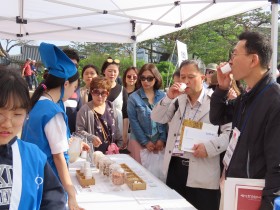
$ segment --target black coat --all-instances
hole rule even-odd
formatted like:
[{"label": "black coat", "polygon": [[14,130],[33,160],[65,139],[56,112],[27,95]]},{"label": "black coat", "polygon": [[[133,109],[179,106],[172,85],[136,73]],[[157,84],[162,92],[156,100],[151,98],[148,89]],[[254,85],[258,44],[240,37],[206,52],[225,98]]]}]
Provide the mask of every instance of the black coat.
[{"label": "black coat", "polygon": [[227,177],[259,179],[265,179],[265,186],[262,199],[261,210],[266,210],[273,209],[272,203],[275,197],[278,197],[273,193],[280,192],[280,85],[276,83],[270,73],[267,73],[248,93],[244,93],[235,100],[228,103],[225,99],[228,92],[217,88],[211,97],[210,110],[210,119],[211,123],[221,125],[232,121],[233,126],[238,128],[241,133],[230,163],[226,172]]}]

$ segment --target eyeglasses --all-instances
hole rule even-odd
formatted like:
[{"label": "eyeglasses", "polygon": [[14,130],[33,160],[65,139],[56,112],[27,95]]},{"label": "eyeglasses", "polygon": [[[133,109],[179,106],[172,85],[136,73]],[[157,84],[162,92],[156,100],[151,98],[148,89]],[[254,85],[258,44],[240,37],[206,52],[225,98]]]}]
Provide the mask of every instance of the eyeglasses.
[{"label": "eyeglasses", "polygon": [[107,61],[109,63],[114,63],[119,64],[120,62],[120,60],[118,59],[114,59],[108,58]]},{"label": "eyeglasses", "polygon": [[137,79],[137,75],[128,75],[126,76],[129,80],[130,79],[136,80]]},{"label": "eyeglasses", "polygon": [[206,74],[214,74],[215,72],[215,70],[206,70]]},{"label": "eyeglasses", "polygon": [[242,55],[249,55],[252,53],[242,53],[238,54],[233,52],[232,51],[230,59],[232,60],[233,59],[237,56]]},{"label": "eyeglasses", "polygon": [[2,114],[0,114],[0,124],[1,124],[7,120],[10,120],[13,125],[17,126],[22,125],[22,124],[24,121],[26,117],[26,115],[25,114],[21,114],[15,115],[11,118],[9,118],[5,116]]},{"label": "eyeglasses", "polygon": [[107,92],[109,91],[103,91],[101,92],[97,89],[95,89],[91,91],[92,94],[96,96],[98,96],[107,97],[109,93]]},{"label": "eyeglasses", "polygon": [[141,76],[140,78],[141,82],[142,80],[143,82],[147,80],[147,82],[151,82],[156,78],[151,76],[145,77],[146,76]]}]

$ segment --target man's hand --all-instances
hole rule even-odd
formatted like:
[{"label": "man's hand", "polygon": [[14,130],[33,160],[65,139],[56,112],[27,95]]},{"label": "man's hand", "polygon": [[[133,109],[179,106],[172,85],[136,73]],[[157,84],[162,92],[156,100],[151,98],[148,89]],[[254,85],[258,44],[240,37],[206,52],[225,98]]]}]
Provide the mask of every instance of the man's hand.
[{"label": "man's hand", "polygon": [[183,93],[179,91],[180,87],[180,83],[178,82],[176,83],[174,83],[169,89],[167,93],[168,98],[173,99],[182,94]]},{"label": "man's hand", "polygon": [[195,144],[192,149],[193,151],[194,149],[194,151],[193,155],[198,158],[204,158],[208,157],[208,155],[204,144],[200,143],[201,144]]},{"label": "man's hand", "polygon": [[220,64],[217,69],[217,78],[219,86],[220,89],[225,90],[229,90],[231,86],[232,80],[230,76],[230,72],[225,74],[222,73],[221,68],[222,67],[228,63],[220,63]]}]

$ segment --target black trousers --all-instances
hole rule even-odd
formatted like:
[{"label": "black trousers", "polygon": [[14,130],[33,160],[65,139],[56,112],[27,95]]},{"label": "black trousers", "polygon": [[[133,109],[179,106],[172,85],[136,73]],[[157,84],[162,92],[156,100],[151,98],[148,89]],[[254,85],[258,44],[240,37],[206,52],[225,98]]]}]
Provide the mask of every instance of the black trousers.
[{"label": "black trousers", "polygon": [[32,79],[31,75],[29,76],[25,76],[25,79],[28,85],[30,91],[31,89],[32,91]]},{"label": "black trousers", "polygon": [[[183,159],[179,157],[172,157],[169,166],[166,183],[167,185],[168,186],[176,191],[190,203],[196,208],[199,210],[219,210],[220,194],[220,190],[216,190],[197,188],[187,187],[186,185],[188,174],[189,164],[189,160],[187,159]],[[207,179],[207,176],[204,177]]]}]

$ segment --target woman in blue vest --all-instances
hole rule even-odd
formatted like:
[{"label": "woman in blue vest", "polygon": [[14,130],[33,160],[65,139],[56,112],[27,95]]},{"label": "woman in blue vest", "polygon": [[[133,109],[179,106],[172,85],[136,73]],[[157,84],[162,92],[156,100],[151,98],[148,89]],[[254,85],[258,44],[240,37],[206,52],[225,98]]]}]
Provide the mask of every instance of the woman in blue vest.
[{"label": "woman in blue vest", "polygon": [[23,124],[30,106],[30,101],[28,88],[26,82],[17,71],[4,69],[0,67],[0,87],[1,91],[0,104],[0,166],[1,170],[0,177],[1,181],[0,188],[0,193],[1,197],[0,204],[0,209],[16,209],[23,210],[27,209],[34,210],[44,209],[48,210],[65,209],[66,201],[63,188],[47,161],[47,157],[36,145],[25,142],[18,139],[17,135],[21,130]]},{"label": "woman in blue vest", "polygon": [[49,72],[46,78],[35,91],[31,99],[32,110],[31,110],[23,128],[22,137],[23,140],[36,144],[47,156],[48,161],[56,175],[58,176],[68,196],[68,206],[70,210],[75,209],[80,209],[77,204],[75,192],[68,170],[68,165],[69,157],[67,153],[68,147],[68,141],[70,134],[67,124],[67,117],[65,113],[63,102],[69,98],[74,92],[78,86],[78,81],[79,75],[75,65],[61,50],[52,44],[42,43],[39,48],[40,54],[45,67],[49,70]]}]

